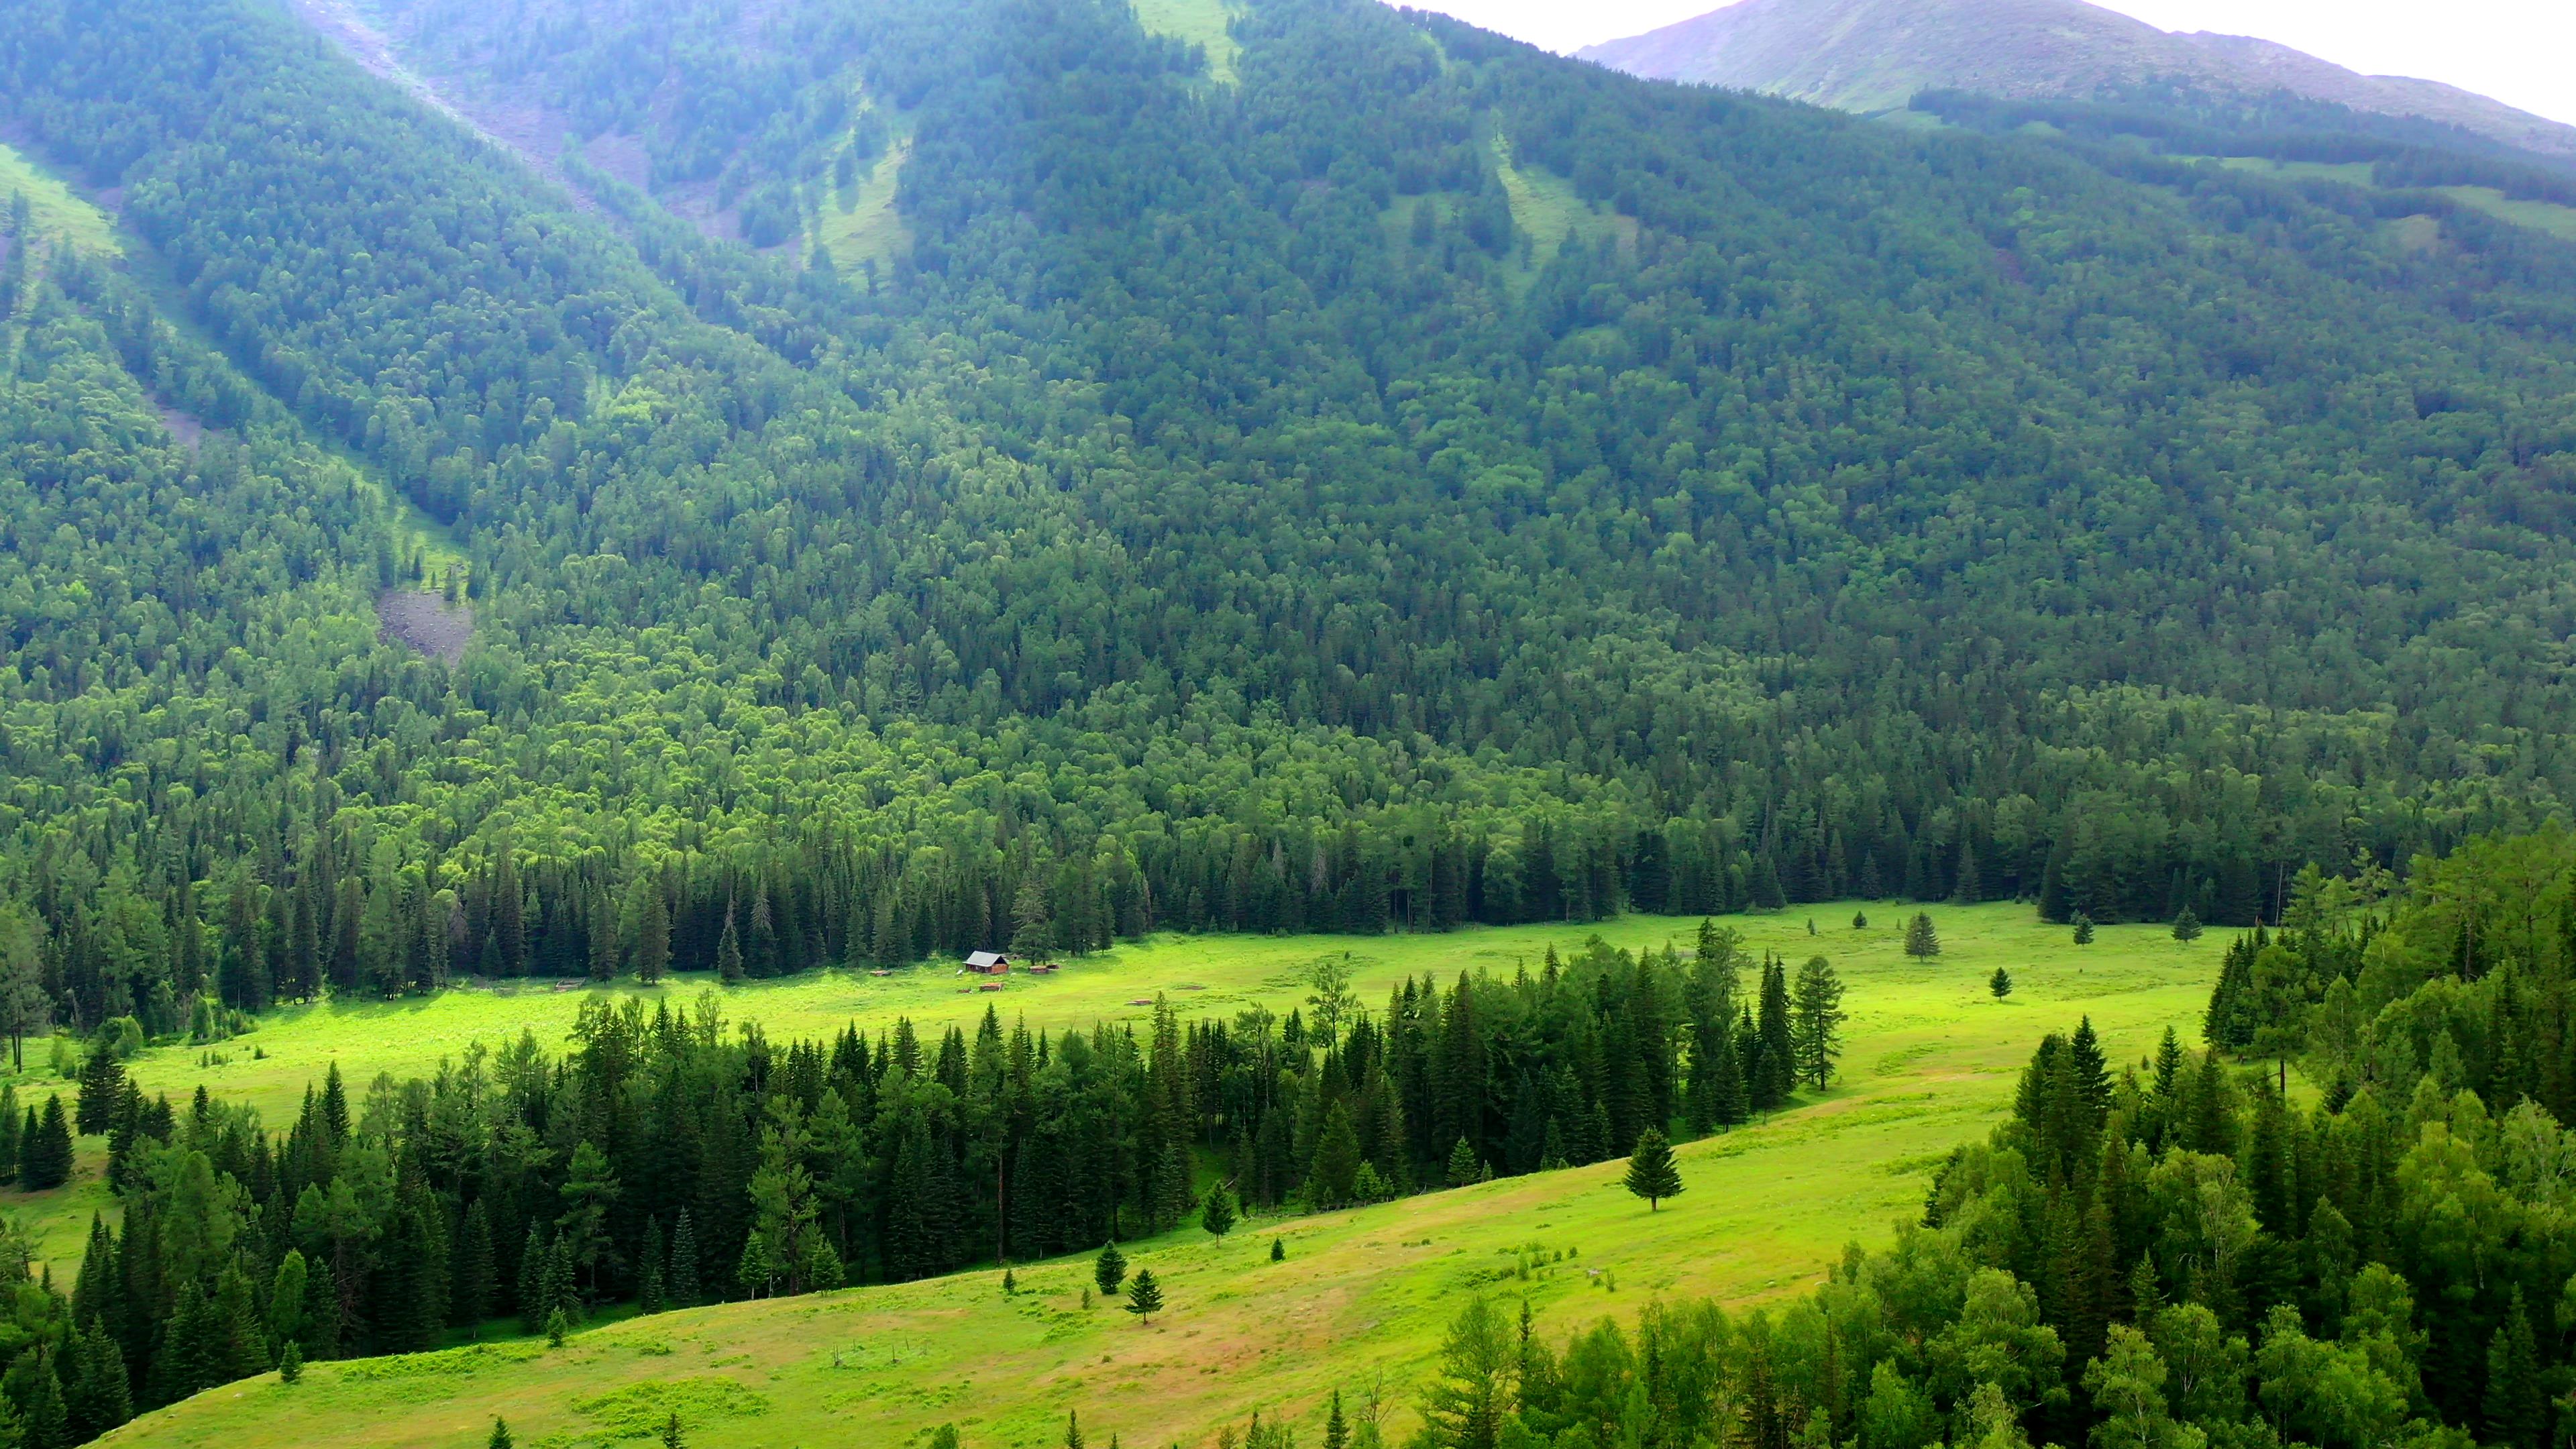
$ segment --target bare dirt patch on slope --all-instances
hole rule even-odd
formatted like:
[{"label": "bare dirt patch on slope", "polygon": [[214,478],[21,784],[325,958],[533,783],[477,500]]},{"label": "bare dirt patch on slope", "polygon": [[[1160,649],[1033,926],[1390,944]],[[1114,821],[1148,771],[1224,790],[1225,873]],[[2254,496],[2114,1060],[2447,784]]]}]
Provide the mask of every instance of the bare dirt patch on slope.
[{"label": "bare dirt patch on slope", "polygon": [[388,588],[379,593],[375,603],[380,622],[379,637],[390,642],[402,642],[424,655],[438,658],[452,665],[460,659],[474,631],[471,607],[461,602],[451,604],[439,593],[407,588]]}]

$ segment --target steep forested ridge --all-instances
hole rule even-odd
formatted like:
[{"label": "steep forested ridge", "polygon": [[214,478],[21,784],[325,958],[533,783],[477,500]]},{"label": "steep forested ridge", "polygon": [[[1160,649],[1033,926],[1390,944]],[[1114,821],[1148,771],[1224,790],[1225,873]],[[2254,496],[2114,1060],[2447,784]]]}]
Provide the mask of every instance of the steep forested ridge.
[{"label": "steep forested ridge", "polygon": [[[110,678],[4,675],[27,775],[59,784],[9,823],[18,959],[74,1020],[178,1028],[201,991],[235,1008],[336,988],[405,991],[475,972],[777,971],[1001,942],[1080,950],[1152,927],[1410,929],[1866,895],[2034,897],[2049,914],[2253,921],[2297,864],[2406,857],[2565,800],[2573,258],[2463,215],[2428,249],[2397,245],[2368,206],[2163,161],[2122,172],[2013,140],[1900,135],[1787,105],[1640,84],[1431,19],[1330,0],[1265,2],[1236,20],[1232,84],[1116,6],[812,2],[707,23],[723,65],[630,45],[648,15],[595,6],[392,9],[445,39],[429,61],[528,76],[586,132],[641,126],[655,186],[720,178],[809,233],[893,107],[910,130],[899,186],[910,251],[850,276],[713,244],[575,155],[589,213],[264,9],[226,1],[0,5],[0,92],[47,155],[122,193],[159,290],[259,391],[278,446],[349,455],[460,538],[479,636],[453,670],[343,630],[332,654],[254,666],[220,737],[160,704],[203,688],[132,625],[65,589],[15,610],[95,620]],[[352,526],[295,597],[402,580],[426,570],[380,527]],[[30,282],[85,316],[155,306],[103,268]],[[208,626],[257,660],[241,610]],[[757,61],[767,100],[723,99]]]}]

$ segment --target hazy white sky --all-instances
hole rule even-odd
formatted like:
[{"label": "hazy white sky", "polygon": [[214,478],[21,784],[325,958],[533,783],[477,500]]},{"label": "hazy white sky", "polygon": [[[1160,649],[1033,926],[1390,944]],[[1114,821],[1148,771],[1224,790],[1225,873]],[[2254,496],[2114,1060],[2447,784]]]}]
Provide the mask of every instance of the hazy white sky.
[{"label": "hazy white sky", "polygon": [[[2446,82],[2576,125],[2576,0],[2104,0],[2110,7],[2170,30],[2212,30],[2271,39],[2365,73],[2410,75]],[[1717,0],[1408,0],[1548,48],[1564,50],[1665,25],[1716,8]]]}]

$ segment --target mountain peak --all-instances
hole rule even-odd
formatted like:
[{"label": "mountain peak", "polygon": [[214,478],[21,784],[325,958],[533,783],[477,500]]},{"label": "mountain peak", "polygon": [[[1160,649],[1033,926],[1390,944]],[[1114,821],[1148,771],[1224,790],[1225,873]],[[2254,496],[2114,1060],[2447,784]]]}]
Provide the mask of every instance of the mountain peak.
[{"label": "mountain peak", "polygon": [[2576,156],[2576,129],[2448,85],[2414,78],[2365,75],[2275,42],[2247,36],[2170,32],[2082,0],[1743,0],[1658,30],[1585,48],[1580,57],[1643,77],[1717,84],[1866,113],[1898,109],[1924,89],[1953,89],[2013,99],[2095,98],[2147,83],[2180,84],[2205,91],[2259,97],[2282,91],[2368,113],[2422,118],[2545,155]]}]

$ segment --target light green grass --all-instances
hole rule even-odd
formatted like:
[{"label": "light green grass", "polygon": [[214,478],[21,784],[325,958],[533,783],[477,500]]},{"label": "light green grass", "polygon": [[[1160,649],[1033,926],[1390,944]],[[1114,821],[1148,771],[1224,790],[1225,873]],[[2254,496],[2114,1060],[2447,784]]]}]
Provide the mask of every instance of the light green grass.
[{"label": "light green grass", "polygon": [[1528,280],[1552,261],[1569,235],[1584,244],[1596,244],[1604,236],[1615,236],[1623,250],[1633,251],[1638,227],[1635,219],[1611,210],[1597,210],[1577,194],[1571,180],[1541,166],[1517,164],[1508,141],[1497,134],[1492,145],[1497,174],[1506,192],[1516,229],[1529,240],[1528,262],[1522,280]]},{"label": "light green grass", "polygon": [[115,255],[123,252],[112,220],[101,210],[18,151],[0,143],[0,205],[5,205],[12,193],[23,193],[30,203],[33,227],[39,234],[64,237],[76,248],[98,254]]},{"label": "light green grass", "polygon": [[[2510,198],[2497,188],[2472,186],[2449,186],[2429,188],[2462,204],[2503,221],[2567,240],[2576,240],[2576,208],[2539,200]],[[2227,168],[2292,179],[2323,179],[2366,188],[2377,187],[2371,163],[2282,162],[2266,158],[2230,157],[2217,159]],[[2426,244],[2420,228],[2401,237],[2402,242],[2417,250]]]},{"label": "light green grass", "polygon": [[845,208],[837,197],[827,197],[817,233],[837,270],[856,271],[872,260],[882,271],[911,250],[911,233],[896,203],[900,172],[912,152],[912,132],[909,118],[898,118],[886,152],[874,161],[854,189]]},{"label": "light green grass", "polygon": [[2576,208],[2543,201],[2511,198],[2496,188],[2468,186],[2436,187],[2441,194],[2502,220],[2567,240],[2576,241]]},{"label": "light green grass", "polygon": [[[2089,1012],[2116,1061],[2141,1058],[2169,1022],[2193,1039],[2225,933],[2183,946],[2157,926],[2106,926],[2088,948],[2016,906],[1935,909],[1947,953],[1927,963],[1901,954],[1900,909],[1872,906],[1873,927],[1854,932],[1848,903],[1786,914],[1735,920],[1755,948],[1831,955],[1849,984],[1850,1037],[1843,1078],[1824,1100],[1677,1151],[1686,1193],[1652,1214],[1620,1188],[1620,1163],[1528,1176],[1362,1210],[1252,1223],[1219,1245],[1192,1228],[1138,1246],[1129,1256],[1165,1282],[1169,1311],[1148,1328],[1109,1307],[1080,1308],[1085,1258],[1020,1269],[1021,1297],[1004,1299],[995,1272],[624,1321],[582,1334],[557,1353],[520,1343],[418,1358],[316,1366],[292,1389],[268,1377],[216,1390],[132,1424],[109,1442],[147,1446],[450,1445],[478,1442],[498,1413],[525,1445],[601,1444],[644,1398],[675,1395],[695,1449],[906,1443],[948,1421],[975,1447],[1060,1443],[1065,1410],[1078,1407],[1092,1442],[1194,1443],[1256,1409],[1293,1415],[1306,1443],[1325,1394],[1358,1395],[1380,1372],[1400,1395],[1399,1432],[1446,1321],[1474,1290],[1530,1301],[1551,1334],[1664,1297],[1705,1294],[1744,1304],[1804,1291],[1847,1241],[1879,1242],[1918,1211],[1934,1163],[1996,1122],[2038,1036]],[[855,1020],[872,1028],[900,1011],[931,1027],[975,1017],[989,999],[1049,1026],[1125,1013],[1123,999],[1194,982],[1207,989],[1176,998],[1185,1012],[1294,1001],[1299,969],[1325,951],[1352,951],[1362,992],[1375,1001],[1406,971],[1511,970],[1588,934],[1570,926],[1390,938],[1158,939],[998,993],[959,995],[945,978],[821,977],[728,993],[729,1013],[766,1019],[775,1038]],[[450,1050],[468,1028],[562,1028],[572,997],[460,995],[419,1006],[315,1011],[265,1028],[275,1062],[232,1067],[227,1091],[278,1102],[331,1050],[368,1069]],[[1692,921],[1632,917],[1599,928],[1623,946],[1689,940]],[[2014,973],[2015,995],[1996,1003],[1984,984],[1997,964]],[[146,1062],[147,1079],[176,1082],[175,1062]],[[1272,1235],[1286,1238],[1287,1262],[1266,1261]]]},{"label": "light green grass", "polygon": [[1210,78],[1221,84],[1232,85],[1237,80],[1235,64],[1240,48],[1227,27],[1232,13],[1225,0],[1131,0],[1138,22],[1146,31],[1201,46],[1204,52]]}]

